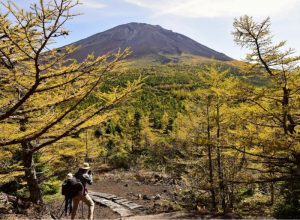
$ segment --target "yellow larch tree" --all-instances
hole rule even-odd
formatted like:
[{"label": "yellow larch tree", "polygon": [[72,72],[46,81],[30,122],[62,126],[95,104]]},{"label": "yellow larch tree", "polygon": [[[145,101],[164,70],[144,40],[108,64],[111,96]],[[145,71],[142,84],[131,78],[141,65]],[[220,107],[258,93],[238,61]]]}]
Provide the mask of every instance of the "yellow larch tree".
[{"label": "yellow larch tree", "polygon": [[247,72],[255,73],[260,78],[263,85],[259,86],[250,86],[245,90],[244,105],[247,108],[245,112],[244,119],[248,123],[241,132],[239,137],[247,154],[251,156],[253,161],[256,161],[256,165],[252,168],[262,174],[263,178],[256,181],[273,183],[279,181],[287,182],[286,189],[289,193],[287,203],[294,205],[299,204],[300,160],[300,152],[299,133],[298,129],[300,125],[300,71],[299,66],[300,56],[294,56],[294,49],[285,49],[286,42],[273,43],[272,36],[270,29],[271,22],[269,17],[260,22],[255,22],[251,16],[243,16],[234,20],[234,32],[233,32],[235,43],[252,51],[247,56]]},{"label": "yellow larch tree", "polygon": [[[0,110],[0,146],[3,151],[18,147],[22,155],[21,167],[17,169],[25,172],[25,177],[32,202],[37,203],[43,202],[38,178],[36,174],[34,162],[34,155],[42,149],[68,136],[97,124],[106,119],[108,114],[112,114],[112,109],[119,104],[133,92],[139,88],[140,80],[129,83],[125,87],[113,88],[108,92],[103,92],[100,88],[108,80],[117,76],[122,72],[120,64],[129,53],[128,49],[112,54],[95,57],[91,54],[81,63],[74,59],[68,59],[77,48],[73,46],[68,46],[61,49],[49,49],[49,45],[55,42],[56,38],[68,35],[68,31],[64,28],[64,24],[77,15],[71,12],[80,2],[74,0],[52,0],[46,1],[40,0],[39,2],[31,5],[28,11],[21,9],[11,1],[1,3],[0,24]],[[14,171],[8,166],[2,173]]]}]

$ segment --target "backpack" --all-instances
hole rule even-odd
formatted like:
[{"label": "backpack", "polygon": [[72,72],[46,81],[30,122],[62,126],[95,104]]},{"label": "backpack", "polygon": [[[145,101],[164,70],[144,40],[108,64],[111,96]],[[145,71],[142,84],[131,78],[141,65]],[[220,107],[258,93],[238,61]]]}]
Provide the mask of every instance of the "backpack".
[{"label": "backpack", "polygon": [[70,179],[67,179],[62,185],[62,195],[67,196],[72,198],[73,197],[79,194],[79,192],[83,190],[83,186],[80,180],[79,180],[74,177]]}]

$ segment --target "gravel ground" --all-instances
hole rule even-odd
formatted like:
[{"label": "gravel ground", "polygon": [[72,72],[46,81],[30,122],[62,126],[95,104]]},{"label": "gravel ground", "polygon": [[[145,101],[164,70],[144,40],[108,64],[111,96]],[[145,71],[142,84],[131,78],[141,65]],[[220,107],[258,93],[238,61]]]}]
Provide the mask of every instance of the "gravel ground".
[{"label": "gravel ground", "polygon": [[[95,206],[94,213],[94,219],[118,219],[120,216],[114,212],[109,208],[96,204]],[[80,202],[77,212],[76,219],[87,219],[88,215],[88,208],[84,203],[83,206],[83,218],[82,215],[82,206]],[[55,201],[55,203],[50,205],[52,208],[52,210],[57,210],[56,215],[58,215],[57,213],[60,208],[62,201],[63,200],[58,200],[60,201]],[[66,219],[70,219],[70,216],[67,216],[63,215],[63,218]]]},{"label": "gravel ground", "polygon": [[[152,214],[159,213],[168,211],[166,207],[160,207],[158,208],[157,204],[163,201],[167,200],[171,200],[173,187],[168,184],[164,184],[163,182],[156,182],[152,177],[154,176],[151,174],[138,174],[132,171],[122,172],[117,171],[101,175],[97,177],[98,180],[91,186],[89,186],[89,189],[96,192],[103,192],[126,198],[127,199],[133,202],[141,205],[147,209],[146,214]],[[159,197],[159,199],[157,198],[154,197]]]}]

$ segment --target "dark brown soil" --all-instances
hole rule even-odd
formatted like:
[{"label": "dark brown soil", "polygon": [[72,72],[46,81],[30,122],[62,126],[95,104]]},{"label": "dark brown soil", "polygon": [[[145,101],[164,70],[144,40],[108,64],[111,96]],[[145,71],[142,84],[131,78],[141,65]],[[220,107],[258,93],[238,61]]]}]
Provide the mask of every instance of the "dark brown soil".
[{"label": "dark brown soil", "polygon": [[112,171],[105,174],[101,174],[96,176],[96,180],[93,185],[88,188],[91,190],[97,192],[103,192],[112,194],[118,196],[123,197],[131,201],[141,205],[146,209],[146,213],[149,214],[159,213],[169,211],[169,207],[163,207],[157,204],[161,204],[164,201],[168,201],[172,200],[172,196],[173,186],[165,182],[166,180],[159,179],[159,181],[154,177],[156,173],[143,171],[138,172],[130,171]]},{"label": "dark brown soil", "polygon": [[0,220],[29,220],[30,218],[25,215],[17,214],[4,214],[0,213]]},{"label": "dark brown soil", "polygon": [[[116,219],[120,217],[117,213],[114,212],[109,208],[103,206],[97,205],[95,205],[94,214],[94,218],[97,219]],[[81,203],[80,202],[77,212],[76,219],[87,219],[88,215],[88,209],[86,205]],[[63,211],[64,210],[60,209],[62,201],[64,200],[56,200],[56,201],[50,204],[51,210],[56,210],[51,213],[55,215],[55,217],[59,217]],[[66,219],[70,219],[70,216],[64,214],[63,213],[62,218]],[[83,208],[83,214],[82,211],[82,206]]]},{"label": "dark brown soil", "polygon": [[[89,191],[102,192],[109,193],[121,197],[123,197],[129,200],[138,204],[143,205],[146,211],[145,214],[152,214],[164,212],[169,211],[167,207],[158,206],[158,204],[165,200],[169,200],[171,196],[172,187],[168,184],[164,184],[162,180],[158,181],[154,177],[155,174],[152,172],[139,172],[119,170],[110,170],[107,172],[99,172],[98,174],[94,174],[94,184],[88,187]],[[109,208],[95,204],[94,217],[96,219],[117,219],[121,217]],[[51,210],[57,210],[52,212],[57,216],[61,215],[62,210],[58,213],[63,199],[54,201],[49,204]],[[80,203],[77,213],[76,218],[82,219],[82,207]],[[83,218],[87,218],[88,210],[85,204],[83,204]],[[70,215],[65,218],[70,219]],[[160,198],[154,198],[159,195]],[[147,199],[143,199],[146,195]]]}]

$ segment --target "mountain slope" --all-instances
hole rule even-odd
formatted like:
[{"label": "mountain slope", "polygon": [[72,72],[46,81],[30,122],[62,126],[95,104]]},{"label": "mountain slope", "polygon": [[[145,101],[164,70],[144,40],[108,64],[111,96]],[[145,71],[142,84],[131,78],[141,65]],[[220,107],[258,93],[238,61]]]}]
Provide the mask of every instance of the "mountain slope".
[{"label": "mountain slope", "polygon": [[81,60],[93,51],[96,56],[98,56],[118,50],[118,48],[125,49],[123,48],[130,47],[133,52],[129,58],[140,58],[148,56],[157,57],[167,55],[173,55],[180,56],[183,54],[188,54],[225,61],[233,60],[224,54],[211,49],[181,34],[176,33],[170,30],[167,30],[157,25],[152,25],[141,23],[130,23],[121,25],[81,40],[74,43],[75,45],[79,45],[81,47],[71,57]]}]

